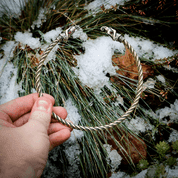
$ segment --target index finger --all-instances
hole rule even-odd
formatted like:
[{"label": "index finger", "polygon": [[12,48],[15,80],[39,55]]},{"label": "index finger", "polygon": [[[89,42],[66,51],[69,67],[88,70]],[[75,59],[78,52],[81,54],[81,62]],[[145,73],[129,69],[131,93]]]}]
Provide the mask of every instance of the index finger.
[{"label": "index finger", "polygon": [[[0,106],[0,111],[6,114],[6,117],[10,117],[10,118],[12,121],[13,122],[17,120],[18,118],[31,111],[32,108],[35,102],[38,98],[38,94],[37,93],[33,93],[26,96],[20,97],[8,102],[1,105]],[[55,99],[54,101],[54,99],[51,95],[47,94],[43,94],[43,97],[45,97],[51,100],[54,106]]]}]

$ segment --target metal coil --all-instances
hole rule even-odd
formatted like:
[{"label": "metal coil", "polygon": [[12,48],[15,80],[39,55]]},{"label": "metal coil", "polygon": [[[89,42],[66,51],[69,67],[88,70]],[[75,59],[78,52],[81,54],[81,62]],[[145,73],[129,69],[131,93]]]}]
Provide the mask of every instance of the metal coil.
[{"label": "metal coil", "polygon": [[[138,56],[132,47],[120,34],[116,33],[116,30],[115,30],[110,27],[103,26],[102,28],[101,26],[101,31],[105,31],[107,34],[111,36],[113,40],[121,42],[127,47],[133,56],[136,62],[137,67],[138,71],[138,82],[136,91],[136,95],[129,109],[119,118],[115,121],[111,123],[106,125],[93,127],[81,126],[70,123],[62,119],[57,115],[53,112],[52,114],[54,118],[63,124],[68,126],[74,129],[76,129],[84,131],[99,131],[108,129],[113,127],[120,123],[129,116],[134,109],[135,109],[138,104],[142,90],[143,80],[143,76],[142,67],[139,59]],[[40,59],[40,61],[37,67],[36,75],[35,80],[36,78],[36,89],[39,95],[39,97],[42,97],[43,96],[41,88],[42,88],[40,80],[40,76],[42,67],[47,56],[56,44],[63,41],[67,42],[67,41],[72,34],[74,33],[77,28],[76,26],[70,26],[65,32],[61,34],[60,35],[54,42],[50,44],[46,50],[42,55]]]}]

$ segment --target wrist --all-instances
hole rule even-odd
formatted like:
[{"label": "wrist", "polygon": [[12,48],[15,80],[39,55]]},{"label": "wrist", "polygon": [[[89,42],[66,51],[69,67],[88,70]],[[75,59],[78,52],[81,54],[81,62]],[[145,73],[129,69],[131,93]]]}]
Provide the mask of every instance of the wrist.
[{"label": "wrist", "polygon": [[14,164],[13,166],[12,164],[8,165],[4,165],[1,167],[0,168],[0,177],[7,178],[12,178],[16,177],[21,178],[36,178],[36,174],[34,169],[33,168],[33,167],[28,164],[20,164],[16,163],[16,165]]}]

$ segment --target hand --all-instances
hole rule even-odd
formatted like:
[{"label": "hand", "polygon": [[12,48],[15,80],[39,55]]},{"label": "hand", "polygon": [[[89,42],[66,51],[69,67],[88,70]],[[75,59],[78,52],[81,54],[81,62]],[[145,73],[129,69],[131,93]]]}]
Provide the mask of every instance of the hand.
[{"label": "hand", "polygon": [[31,94],[26,96],[18,98],[4,104],[0,105],[0,177],[16,177],[40,177],[46,164],[48,156],[49,150],[53,149],[54,147],[59,145],[65,141],[70,137],[70,133],[72,129],[59,123],[52,118],[51,120],[51,114],[53,110],[56,114],[64,120],[67,116],[67,111],[62,107],[53,107],[54,103],[54,98],[47,94],[43,94],[43,97],[38,98],[38,94]]}]

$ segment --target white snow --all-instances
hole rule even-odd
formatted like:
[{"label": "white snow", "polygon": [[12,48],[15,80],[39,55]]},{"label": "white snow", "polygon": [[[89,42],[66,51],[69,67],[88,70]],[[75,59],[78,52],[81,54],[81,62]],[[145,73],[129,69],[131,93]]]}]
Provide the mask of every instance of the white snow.
[{"label": "white snow", "polygon": [[175,167],[175,169],[170,169],[167,165],[165,169],[167,173],[166,178],[174,178],[178,177],[178,166]]},{"label": "white snow", "polygon": [[169,137],[168,142],[174,142],[178,140],[178,131],[172,128],[171,131],[172,129],[172,131]]},{"label": "white snow", "polygon": [[25,4],[25,2],[29,1],[27,0],[1,0],[0,5],[0,17],[5,13],[7,15],[16,17],[20,15],[21,13],[21,9],[23,9]]},{"label": "white snow", "polygon": [[159,75],[157,76],[156,76],[158,80],[162,82],[164,85],[166,81],[163,75]]},{"label": "white snow", "polygon": [[[65,146],[65,150],[64,151],[69,162],[69,165],[67,169],[68,170],[67,173],[69,178],[78,177],[80,177],[80,171],[78,167],[80,161],[78,157],[81,152],[80,146],[79,145],[76,139],[80,139],[84,136],[83,131],[77,130],[74,129],[71,133],[71,137],[63,144]],[[78,110],[73,104],[71,99],[68,99],[65,103],[65,107],[68,113],[67,118],[65,119],[72,121],[74,125],[75,124],[77,125],[81,119],[81,117],[78,112]]]},{"label": "white snow", "polygon": [[[111,177],[109,178],[144,178],[146,175],[148,169],[141,171],[140,173],[133,177],[131,177],[125,173],[123,172],[121,172],[113,173]],[[165,174],[166,178],[176,178],[178,175],[178,166],[175,167],[175,169],[170,169],[167,165],[165,168],[166,172]]]},{"label": "white snow", "polygon": [[133,177],[134,178],[144,178],[147,172],[147,169],[140,172],[140,173]]},{"label": "white snow", "polygon": [[32,33],[31,33],[27,31],[23,33],[21,32],[17,32],[14,37],[15,39],[15,41],[20,42],[22,45],[23,48],[26,44],[27,45],[29,46],[33,49],[38,48],[42,45],[41,44],[39,40],[41,39],[32,37]]},{"label": "white snow", "polygon": [[22,91],[21,87],[22,88],[21,84],[18,85],[16,82],[17,76],[17,69],[15,68],[14,67],[12,63],[7,63],[7,65],[5,67],[0,79],[0,104],[2,104],[12,100],[19,97],[18,92],[18,91]]},{"label": "white snow", "polygon": [[156,81],[151,78],[148,78],[146,82],[143,83],[143,90],[150,89],[154,88],[154,86],[156,82]]},{"label": "white snow", "polygon": [[9,41],[7,42],[3,45],[1,49],[4,50],[4,55],[2,59],[0,59],[0,78],[3,72],[4,68],[4,67],[11,57],[13,57],[13,50],[15,49],[16,45],[14,41]]},{"label": "white snow", "polygon": [[[114,50],[118,49],[119,51],[123,53],[125,49],[125,47],[121,43],[114,41],[109,37],[100,37],[94,40],[88,39],[85,43],[84,41],[83,46],[85,49],[85,53],[74,57],[77,59],[78,64],[76,68],[73,68],[73,69],[75,73],[83,84],[88,86],[94,89],[98,90],[104,86],[104,85],[108,85],[109,79],[110,78],[106,77],[106,73],[110,73],[112,75],[116,74],[116,70],[115,72],[116,67],[113,67],[112,62],[112,55],[114,54]],[[130,37],[126,34],[125,36],[124,34],[125,39],[129,42],[137,53],[139,57],[146,57],[151,59],[149,60],[154,60],[174,55],[177,51],[172,51],[162,46],[155,44],[149,40],[146,40],[138,37],[134,38],[135,37]]]},{"label": "white snow", "polygon": [[33,30],[34,29],[36,25],[38,29],[39,27],[40,29],[40,27],[42,24],[43,23],[46,21],[45,11],[48,11],[46,9],[42,8],[40,8],[39,13],[37,20],[35,20],[31,26]]},{"label": "white snow", "polygon": [[45,41],[49,44],[53,41],[61,34],[62,30],[62,29],[63,28],[59,27],[55,29],[45,33],[43,36]]},{"label": "white snow", "polygon": [[101,11],[101,8],[104,4],[104,8],[107,9],[111,9],[113,5],[114,6],[119,5],[124,5],[125,1],[126,2],[130,0],[95,0],[93,1],[87,5],[86,4],[85,9],[87,9],[90,13],[94,15],[99,12]]},{"label": "white snow", "polygon": [[0,61],[0,104],[2,104],[14,99],[18,97],[18,91],[22,91],[21,86],[21,84],[17,85],[16,81],[17,75],[17,69],[15,68],[14,67],[12,63],[9,63],[10,58],[13,57],[13,50],[14,50],[16,46],[15,42],[11,41],[8,41],[3,45],[1,49],[5,50],[4,51],[4,55],[2,59]]},{"label": "white snow", "polygon": [[[160,121],[166,124],[169,123],[175,122],[176,124],[178,121],[178,99],[176,99],[174,103],[175,104],[170,104],[170,107],[165,107],[160,109],[156,111],[156,113]],[[169,116],[170,120],[168,121],[163,119],[168,116]]]},{"label": "white snow", "polygon": [[78,144],[76,144],[69,146],[65,146],[65,150],[64,151],[67,159],[68,159],[70,167],[69,165],[67,168],[67,176],[68,178],[72,178],[76,177],[76,178],[80,177],[80,171],[78,165],[79,167],[79,161],[80,161],[78,156],[80,156],[78,155],[82,152]]},{"label": "white snow", "polygon": [[83,41],[86,41],[88,37],[86,33],[82,31],[84,30],[83,29],[79,27],[80,28],[76,30],[74,34],[73,32],[73,36],[72,34],[73,38],[78,38]]},{"label": "white snow", "polygon": [[124,172],[119,172],[121,171],[118,172],[114,173],[116,172],[112,173],[112,174],[110,178],[129,178],[131,177]]},{"label": "white snow", "polygon": [[[64,106],[68,113],[67,118],[65,119],[72,121],[72,123],[77,125],[81,120],[81,116],[79,115],[78,110],[76,107],[77,106],[74,106],[71,99],[69,99],[65,102],[65,106]],[[75,142],[77,137],[79,139],[83,137],[83,131],[77,130],[74,129],[71,133],[71,136],[67,142]]]},{"label": "white snow", "polygon": [[109,164],[111,160],[111,164],[110,164],[112,169],[111,168],[111,172],[114,172],[121,163],[122,157],[118,154],[117,150],[111,150],[112,146],[108,144],[103,144],[103,146],[106,150],[108,154],[107,159],[107,161]]},{"label": "white snow", "polygon": [[126,124],[129,129],[138,134],[139,134],[139,130],[141,132],[146,132],[148,130],[152,130],[153,126],[149,123],[147,122],[149,121],[143,120],[145,119],[138,117],[134,117],[136,118],[132,118],[129,122],[127,119],[123,122]]},{"label": "white snow", "polygon": [[112,55],[114,54],[114,50],[116,49],[120,49],[121,48],[122,53],[124,49],[124,48],[123,44],[114,41],[109,37],[107,37],[103,36],[105,37],[100,37],[94,40],[90,39],[83,43],[83,47],[85,48],[85,53],[74,57],[76,58],[78,64],[76,68],[73,68],[73,69],[75,73],[79,78],[82,83],[88,86],[97,90],[101,88],[105,85],[108,85],[109,81],[109,78],[105,76],[107,75],[105,74],[109,73],[113,75],[116,74],[115,68],[112,64]]},{"label": "white snow", "polygon": [[129,35],[125,34],[124,37],[132,46],[134,50],[135,50],[139,57],[144,57],[153,61],[155,61],[157,59],[161,59],[166,58],[172,56],[178,52],[178,51],[173,51],[163,46],[157,44],[147,39],[145,39],[138,37],[130,37]]}]

